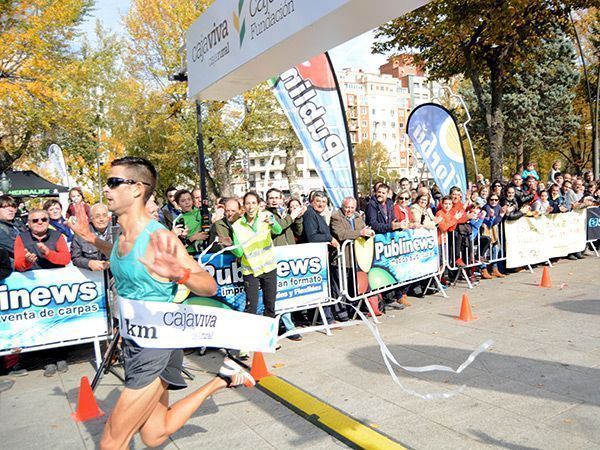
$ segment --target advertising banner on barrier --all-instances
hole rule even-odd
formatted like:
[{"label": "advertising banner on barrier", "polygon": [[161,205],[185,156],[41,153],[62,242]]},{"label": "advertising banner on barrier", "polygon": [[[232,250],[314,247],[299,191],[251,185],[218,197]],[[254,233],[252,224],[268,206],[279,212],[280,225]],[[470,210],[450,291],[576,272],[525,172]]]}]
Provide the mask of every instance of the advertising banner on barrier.
[{"label": "advertising banner on barrier", "polygon": [[524,217],[514,221],[506,221],[505,225],[507,268],[521,267],[526,265],[540,263],[552,258],[565,256],[571,253],[579,252],[585,250],[586,234],[586,211],[580,210],[566,213],[552,214],[539,217]]},{"label": "advertising banner on barrier", "polygon": [[103,273],[83,270],[73,267],[30,271],[21,273],[15,272],[0,283],[0,351],[16,348],[26,349],[61,342],[108,335],[108,329],[106,305],[106,294]]},{"label": "advertising banner on barrier", "polygon": [[439,269],[439,250],[436,230],[418,229],[412,229],[377,235],[368,239],[361,238],[354,241],[355,259],[360,270],[367,273],[369,284],[369,291],[373,291],[383,287],[401,283],[435,274]]},{"label": "advertising banner on barrier", "polygon": [[146,302],[118,297],[120,324],[122,337],[132,339],[140,346],[148,348],[173,348],[210,347],[234,349],[243,349],[247,351],[273,352],[277,336],[277,319],[220,308],[162,302]]},{"label": "advertising banner on barrier", "polygon": [[320,54],[270,80],[273,92],[289,119],[292,126],[319,175],[335,207],[340,208],[345,197],[356,196],[354,185],[354,171],[342,104],[332,66],[326,54]]},{"label": "advertising banner on barrier", "polygon": [[[313,243],[290,246],[277,246],[275,250],[278,263],[277,268],[277,277],[278,283],[277,292],[276,311],[282,311],[324,302],[329,297],[328,270],[328,256],[326,243]],[[246,303],[241,267],[234,256],[228,253],[224,253],[211,260],[212,254],[206,254],[201,262],[209,273],[215,278],[218,288],[216,297],[238,311],[243,311]]]},{"label": "advertising banner on barrier", "polygon": [[591,241],[600,240],[600,207],[587,208],[587,215],[586,219],[587,229],[587,235],[586,240]]},{"label": "advertising banner on barrier", "polygon": [[460,187],[463,193],[467,193],[467,177],[464,151],[458,127],[453,117],[449,111],[440,105],[433,103],[427,103],[416,107],[410,114],[407,124],[407,133],[413,143],[415,149],[425,162],[436,183],[444,195],[448,195],[451,187],[456,186]]}]

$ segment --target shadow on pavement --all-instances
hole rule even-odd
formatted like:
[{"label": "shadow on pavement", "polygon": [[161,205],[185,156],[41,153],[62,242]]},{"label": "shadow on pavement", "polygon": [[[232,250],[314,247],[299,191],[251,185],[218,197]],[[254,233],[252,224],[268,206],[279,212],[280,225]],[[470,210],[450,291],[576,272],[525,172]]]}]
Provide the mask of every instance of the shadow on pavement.
[{"label": "shadow on pavement", "polygon": [[495,447],[508,449],[513,450],[539,450],[535,447],[530,447],[512,443],[508,442],[504,440],[497,439],[483,432],[474,430],[469,430],[469,433],[473,436],[480,442],[486,444],[492,445]]},{"label": "shadow on pavement", "polygon": [[[578,400],[600,407],[600,392],[597,388],[600,383],[600,369],[564,363],[496,353],[487,351],[479,355],[473,364],[460,374],[435,371],[415,374],[396,368],[396,374],[401,378],[419,378],[435,382],[459,385],[467,384],[467,388],[474,388],[556,400],[556,394],[567,397],[565,403],[572,399]],[[456,369],[468,356],[473,350],[447,347],[420,345],[392,345],[388,347],[400,365],[409,366],[423,366],[435,364],[447,365]],[[388,373],[380,354],[379,347],[371,346],[354,349],[348,356],[350,362],[368,372],[379,373]]]},{"label": "shadow on pavement", "polygon": [[568,300],[549,304],[552,306],[560,310],[570,312],[592,315],[600,315],[600,300]]}]

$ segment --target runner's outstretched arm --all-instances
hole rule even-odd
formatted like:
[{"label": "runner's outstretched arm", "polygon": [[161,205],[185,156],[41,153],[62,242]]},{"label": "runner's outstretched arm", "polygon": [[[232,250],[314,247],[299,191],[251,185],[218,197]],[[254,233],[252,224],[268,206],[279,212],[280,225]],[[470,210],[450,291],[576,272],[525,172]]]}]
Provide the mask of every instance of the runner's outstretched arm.
[{"label": "runner's outstretched arm", "polygon": [[180,240],[172,233],[166,230],[159,230],[152,233],[150,240],[150,245],[152,249],[151,257],[147,255],[139,260],[145,265],[149,272],[172,281],[177,281],[184,280],[183,283],[195,294],[201,296],[212,296],[216,294],[217,286],[215,281],[187,252]]}]

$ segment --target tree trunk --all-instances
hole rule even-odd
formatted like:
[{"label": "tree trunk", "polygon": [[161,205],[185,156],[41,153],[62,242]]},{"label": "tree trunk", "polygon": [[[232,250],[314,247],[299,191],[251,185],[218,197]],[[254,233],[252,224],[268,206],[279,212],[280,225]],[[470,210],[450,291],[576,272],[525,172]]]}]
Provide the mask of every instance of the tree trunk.
[{"label": "tree trunk", "polygon": [[522,172],[524,167],[524,149],[523,140],[521,136],[519,136],[516,143],[515,142],[516,154],[516,172]]},{"label": "tree trunk", "polygon": [[504,133],[505,129],[504,125],[502,107],[503,109],[503,89],[504,85],[503,72],[500,61],[497,59],[491,58],[488,62],[490,70],[490,89],[491,99],[489,131],[490,147],[490,180],[501,180],[503,177],[503,159]]},{"label": "tree trunk", "polygon": [[284,168],[284,172],[288,180],[288,184],[291,196],[295,198],[299,198],[301,193],[297,183],[297,178],[296,153],[296,149],[291,145],[286,147],[286,162]]}]

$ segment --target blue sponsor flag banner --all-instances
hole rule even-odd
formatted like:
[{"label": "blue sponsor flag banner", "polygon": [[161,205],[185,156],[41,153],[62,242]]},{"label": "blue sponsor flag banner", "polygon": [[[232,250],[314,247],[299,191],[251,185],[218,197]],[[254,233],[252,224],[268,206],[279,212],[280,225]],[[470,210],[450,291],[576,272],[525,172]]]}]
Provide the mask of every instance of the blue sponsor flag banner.
[{"label": "blue sponsor flag banner", "polygon": [[343,107],[341,103],[334,72],[326,54],[321,54],[269,80],[273,92],[289,119],[293,128],[317,171],[334,206],[340,208],[345,197],[355,195],[354,182],[354,169],[350,150]]},{"label": "blue sponsor flag banner", "polygon": [[[325,302],[329,296],[327,243],[315,243],[290,246],[282,246],[274,247],[277,259],[277,290],[276,311],[278,312]],[[225,303],[237,311],[243,311],[246,304],[246,298],[241,267],[237,259],[229,253],[224,253],[211,260],[212,255],[208,254],[203,257],[202,263],[205,269],[215,278],[218,288],[215,298]],[[261,299],[259,310],[263,307]]]},{"label": "blue sponsor flag banner", "polygon": [[356,261],[359,269],[367,274],[368,280],[368,287],[367,292],[378,290],[384,287],[404,283],[412,280],[421,279],[436,274],[439,270],[439,250],[436,230],[428,230],[423,228],[398,231],[375,235],[375,238],[356,240],[354,248]]},{"label": "blue sponsor flag banner", "polygon": [[467,174],[463,147],[458,127],[454,119],[448,110],[438,104],[428,103],[417,107],[411,112],[407,124],[407,132],[415,149],[425,162],[436,183],[444,195],[449,194],[450,188],[454,186],[460,187],[464,196],[467,191]]},{"label": "blue sponsor flag banner", "polygon": [[102,272],[93,272],[72,267],[55,269],[37,270],[20,273],[15,272],[0,283],[0,351],[6,351],[15,348],[27,349],[56,343],[77,340],[108,335],[105,282]]},{"label": "blue sponsor flag banner", "polygon": [[594,207],[592,208],[587,208],[586,225],[587,232],[586,239],[588,241],[600,240],[600,207]]}]

